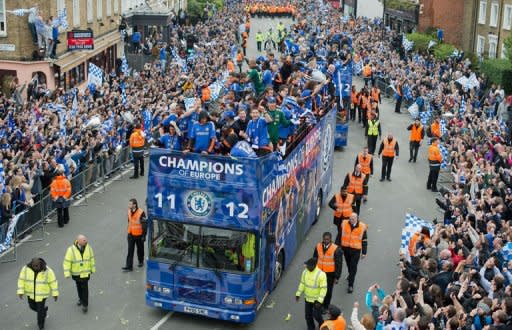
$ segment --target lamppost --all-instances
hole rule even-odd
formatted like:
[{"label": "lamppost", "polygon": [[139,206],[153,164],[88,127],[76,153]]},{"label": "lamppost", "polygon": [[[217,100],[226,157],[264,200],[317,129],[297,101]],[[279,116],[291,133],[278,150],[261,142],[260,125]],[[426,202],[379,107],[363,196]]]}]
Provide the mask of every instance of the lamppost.
[{"label": "lamppost", "polygon": [[382,24],[382,30],[381,39],[383,42],[384,38],[384,34],[386,26],[385,17],[386,8],[386,4],[387,0],[381,0],[383,4]]}]

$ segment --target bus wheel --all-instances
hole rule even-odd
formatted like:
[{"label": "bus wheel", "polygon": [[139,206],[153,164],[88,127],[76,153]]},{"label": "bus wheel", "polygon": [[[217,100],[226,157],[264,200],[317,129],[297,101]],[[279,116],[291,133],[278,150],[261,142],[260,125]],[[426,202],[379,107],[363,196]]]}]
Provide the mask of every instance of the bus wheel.
[{"label": "bus wheel", "polygon": [[315,213],[315,218],[314,222],[315,224],[318,220],[320,216],[322,203],[323,200],[322,191],[320,190],[317,197]]},{"label": "bus wheel", "polygon": [[276,287],[280,280],[282,276],[284,268],[284,253],[281,251],[278,256],[275,266],[274,275],[273,288],[277,288]]}]

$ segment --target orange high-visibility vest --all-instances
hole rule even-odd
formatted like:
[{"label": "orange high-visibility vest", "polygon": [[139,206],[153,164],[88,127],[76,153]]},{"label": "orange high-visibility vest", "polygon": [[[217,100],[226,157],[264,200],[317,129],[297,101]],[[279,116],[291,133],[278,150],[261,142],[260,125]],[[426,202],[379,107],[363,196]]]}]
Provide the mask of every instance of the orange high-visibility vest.
[{"label": "orange high-visibility vest", "polygon": [[384,145],[384,147],[382,155],[386,157],[394,157],[395,155],[395,150],[396,140],[394,137],[390,143],[386,137],[383,141]]},{"label": "orange high-visibility vest", "polygon": [[372,158],[373,157],[369,154],[365,157],[364,157],[362,152],[361,151],[358,155],[358,162],[361,166],[361,172],[366,175],[367,175],[371,174],[371,170],[370,165]]},{"label": "orange high-visibility vest", "polygon": [[317,267],[321,269],[323,271],[327,273],[331,273],[335,272],[335,262],[334,253],[337,247],[337,245],[332,243],[324,254],[323,249],[322,243],[318,243],[317,246],[317,255],[318,253]]},{"label": "orange high-visibility vest", "polygon": [[352,206],[354,197],[352,194],[347,194],[344,201],[341,195],[342,194],[338,193],[335,195],[337,207],[334,213],[334,217],[339,218],[346,218],[350,217],[353,212]]},{"label": "orange high-visibility vest", "polygon": [[418,127],[415,126],[417,125],[412,125],[411,131],[410,134],[410,141],[415,142],[420,142],[422,139],[422,131],[423,129],[421,125]]},{"label": "orange high-visibility vest", "polygon": [[329,330],[346,330],[346,323],[345,319],[341,316],[340,315],[337,319],[333,320],[328,320],[324,321],[320,327],[320,329],[322,329],[326,328]]},{"label": "orange high-visibility vest", "polygon": [[130,146],[133,148],[139,148],[144,147],[145,143],[145,141],[144,137],[139,129],[136,129],[130,136]]},{"label": "orange high-visibility vest", "polygon": [[[416,246],[417,242],[420,237],[421,233],[420,232],[416,232],[411,238],[408,248],[409,254],[409,256],[415,256],[416,250]],[[425,237],[425,242],[427,243],[431,240],[427,237]]]},{"label": "orange high-visibility vest", "polygon": [[132,213],[130,209],[128,209],[128,234],[130,234],[133,236],[142,236],[143,234],[143,230],[142,225],[140,221],[143,211],[139,208],[132,214]]},{"label": "orange high-visibility vest", "polygon": [[63,198],[69,199],[72,193],[70,181],[63,175],[57,175],[52,182],[50,186],[50,194],[52,198],[52,199],[56,199],[60,197],[65,197]]},{"label": "orange high-visibility vest", "polygon": [[358,105],[359,103],[359,98],[357,92],[352,92],[351,94],[352,102],[354,105]]},{"label": "orange high-visibility vest", "polygon": [[365,174],[363,173],[358,177],[356,176],[352,173],[348,173],[350,179],[349,184],[347,188],[347,192],[351,194],[355,192],[355,194],[362,195],[363,193],[363,182],[365,178]]},{"label": "orange high-visibility vest", "polygon": [[429,161],[433,161],[441,163],[442,161],[442,155],[438,146],[433,144],[429,147],[428,152],[428,159]]},{"label": "orange high-visibility vest", "polygon": [[234,61],[228,60],[227,63],[227,68],[228,72],[232,73],[233,72],[235,71],[235,66],[233,62]]},{"label": "orange high-visibility vest", "polygon": [[431,132],[434,137],[441,137],[441,133],[440,124],[436,122],[435,122],[431,124]]},{"label": "orange high-visibility vest", "polygon": [[341,237],[342,247],[347,247],[359,250],[363,249],[362,248],[362,241],[364,233],[367,228],[366,224],[360,222],[356,228],[352,229],[351,225],[349,220],[345,220],[340,225],[342,230]]}]

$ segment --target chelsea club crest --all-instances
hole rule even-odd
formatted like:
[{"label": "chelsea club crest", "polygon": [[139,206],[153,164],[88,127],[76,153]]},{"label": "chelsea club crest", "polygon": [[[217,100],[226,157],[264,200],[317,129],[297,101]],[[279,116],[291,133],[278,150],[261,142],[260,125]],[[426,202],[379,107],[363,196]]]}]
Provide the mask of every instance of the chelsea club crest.
[{"label": "chelsea club crest", "polygon": [[209,195],[203,192],[199,191],[192,191],[188,196],[186,200],[188,209],[191,214],[198,217],[202,217],[207,216],[210,212],[212,208],[212,201]]},{"label": "chelsea club crest", "polygon": [[332,138],[332,134],[333,134],[332,130],[332,126],[328,123],[325,128],[326,132],[325,131],[324,144],[323,155],[322,159],[323,161],[322,168],[324,172],[329,168],[331,158]]}]

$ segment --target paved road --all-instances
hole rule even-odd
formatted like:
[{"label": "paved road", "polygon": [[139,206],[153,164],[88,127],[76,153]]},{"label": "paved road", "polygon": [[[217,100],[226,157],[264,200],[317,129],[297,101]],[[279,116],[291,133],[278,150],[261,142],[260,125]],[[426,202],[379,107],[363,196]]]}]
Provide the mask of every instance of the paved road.
[{"label": "paved road", "polygon": [[[269,298],[268,303],[274,302],[273,308],[263,307],[254,325],[245,326],[180,314],[173,314],[147,307],[144,300],[145,272],[138,269],[132,273],[122,273],[126,249],[126,211],[128,198],[135,197],[140,201],[145,200],[146,179],[130,180],[127,173],[121,181],[114,182],[106,188],[105,192],[98,193],[88,199],[88,206],[72,207],[70,224],[59,230],[54,223],[50,225],[44,241],[25,243],[18,249],[18,262],[0,264],[0,321],[0,329],[37,329],[35,313],[29,310],[26,301],[19,300],[15,293],[18,270],[34,256],[42,256],[56,272],[60,287],[60,298],[57,303],[49,302],[49,316],[46,329],[76,329],[91,330],[158,329],[157,323],[164,329],[304,329],[303,303],[295,303],[294,295],[304,261],[310,256],[316,243],[320,238],[323,231],[336,229],[331,225],[332,212],[327,208],[323,209],[320,220],[311,230],[278,287]],[[394,166],[392,176],[393,182],[380,183],[373,177],[370,182],[369,202],[362,207],[362,217],[369,226],[369,251],[367,259],[360,263],[354,294],[346,295],[346,282],[342,281],[334,290],[333,303],[341,306],[348,318],[354,299],[362,300],[367,287],[377,281],[387,290],[392,290],[397,276],[396,267],[401,229],[405,213],[414,210],[417,215],[429,219],[433,205],[433,195],[425,190],[427,168],[425,147],[421,148],[417,164],[407,164],[408,148],[406,126],[409,122],[409,115],[394,115],[390,101],[385,99],[381,107],[383,132],[393,131],[398,138],[403,155]],[[87,234],[96,253],[98,273],[90,280],[90,312],[84,316],[76,305],[74,282],[63,278],[61,262],[66,248],[78,233]],[[337,151],[334,158],[334,185],[338,188],[347,172],[352,168],[356,154],[365,144],[361,127],[354,123],[349,129],[349,146],[343,151]],[[270,20],[261,20],[251,25],[267,31]],[[254,33],[251,33],[249,54],[254,54]],[[292,316],[290,321],[283,320],[289,312]],[[381,163],[377,160],[375,166],[379,172]]]}]

